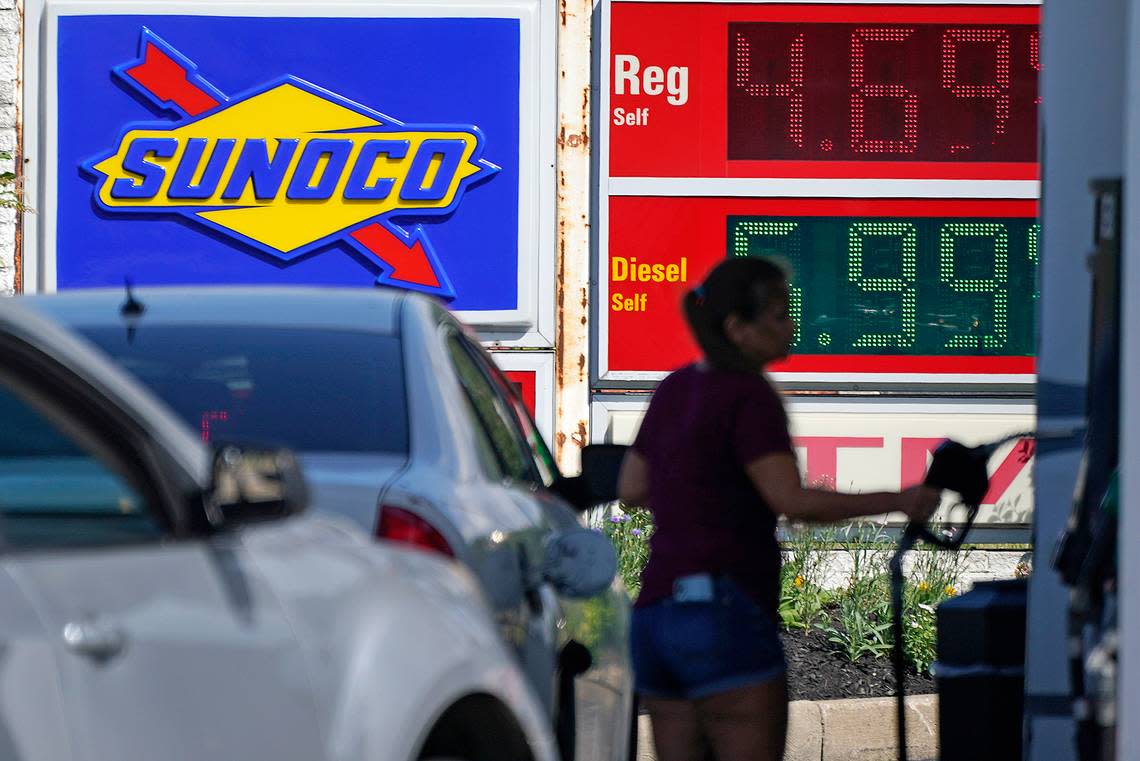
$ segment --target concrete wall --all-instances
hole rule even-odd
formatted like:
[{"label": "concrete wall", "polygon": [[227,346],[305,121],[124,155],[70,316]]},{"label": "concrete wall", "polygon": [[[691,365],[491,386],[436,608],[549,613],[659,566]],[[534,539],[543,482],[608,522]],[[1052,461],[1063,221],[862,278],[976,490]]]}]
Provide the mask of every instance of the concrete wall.
[{"label": "concrete wall", "polygon": [[[959,557],[958,583],[955,587],[956,594],[967,592],[979,581],[992,581],[1015,578],[1019,572],[1018,564],[1028,556],[1032,558],[1032,554],[1024,550],[999,550],[973,549],[963,552]],[[824,554],[819,585],[825,589],[841,589],[848,586],[854,570],[854,558],[843,550],[834,550]],[[888,561],[895,548],[889,545],[872,561],[872,566],[885,574]],[[903,571],[910,577],[917,555],[910,553],[903,564]],[[789,554],[785,551],[784,564],[792,562]]]},{"label": "concrete wall", "polygon": [[[976,583],[980,582],[1015,578],[1018,572],[1018,566],[1028,553],[1024,551],[994,550],[973,549],[962,553],[959,559],[959,583],[955,586],[958,594],[969,591]],[[854,568],[853,555],[843,551],[827,552],[823,564],[821,586],[827,589],[841,589],[849,584]],[[893,545],[888,545],[874,565],[884,568],[893,551]],[[909,577],[917,555],[912,551],[904,561],[904,571]],[[789,555],[785,552],[785,563],[789,562]]]}]

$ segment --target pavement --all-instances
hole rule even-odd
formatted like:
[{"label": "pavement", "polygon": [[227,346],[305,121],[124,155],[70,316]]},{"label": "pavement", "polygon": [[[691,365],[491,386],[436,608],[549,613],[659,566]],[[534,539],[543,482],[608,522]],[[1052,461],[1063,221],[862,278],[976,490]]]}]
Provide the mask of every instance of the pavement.
[{"label": "pavement", "polygon": [[[864,698],[820,701],[795,701],[790,704],[785,761],[894,761],[897,757],[895,698]],[[915,695],[906,697],[907,713],[908,754],[911,761],[936,761],[938,753],[938,704],[936,695]],[[639,719],[638,761],[656,761],[649,716],[643,714]]]}]

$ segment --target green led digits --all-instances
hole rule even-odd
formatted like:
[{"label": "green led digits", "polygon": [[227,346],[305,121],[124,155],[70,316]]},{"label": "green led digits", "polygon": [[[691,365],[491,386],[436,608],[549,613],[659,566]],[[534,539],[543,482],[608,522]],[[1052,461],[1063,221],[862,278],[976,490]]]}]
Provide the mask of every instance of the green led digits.
[{"label": "green led digits", "polygon": [[1033,266],[1033,298],[1035,302],[1040,296],[1038,284],[1039,253],[1038,252],[1041,227],[1040,223],[1035,223],[1029,227],[1027,243],[1027,251],[1028,257]]},{"label": "green led digits", "polygon": [[[939,245],[940,263],[940,280],[958,293],[986,293],[992,295],[992,319],[991,332],[983,333],[984,327],[980,314],[972,315],[970,323],[964,326],[968,333],[951,336],[945,344],[947,348],[974,348],[1003,349],[1008,341],[1008,258],[1009,237],[1005,225],[998,223],[946,223],[941,229]],[[960,249],[966,249],[968,258],[973,260],[963,265],[973,272],[981,271],[978,260],[992,250],[992,274],[988,277],[963,277],[958,272],[961,261]]]},{"label": "green led digits", "polygon": [[[917,230],[913,224],[905,222],[853,222],[848,233],[848,280],[865,292],[898,294],[898,298],[888,298],[882,313],[892,313],[897,309],[901,317],[901,332],[896,334],[886,333],[867,333],[859,336],[852,344],[857,348],[891,348],[908,349],[914,346],[916,334],[916,294]],[[896,277],[873,277],[864,275],[864,260],[868,241],[885,238],[897,243],[897,252],[878,247],[871,250],[901,258],[901,274]]]},{"label": "green led digits", "polygon": [[1033,217],[992,218],[805,216],[729,216],[726,220],[726,253],[730,256],[770,256],[787,260],[793,268],[789,308],[797,324],[795,353],[833,356],[866,355],[1029,357],[1036,349],[1036,277],[1040,248],[1040,226]]},{"label": "green led digits", "polygon": [[[798,223],[781,221],[752,220],[739,222],[732,231],[732,256],[766,256],[785,260],[796,266],[799,258],[800,242],[797,231]],[[800,341],[803,306],[802,299],[802,288],[793,283],[789,287],[789,313],[796,325],[792,348],[798,347]]]}]

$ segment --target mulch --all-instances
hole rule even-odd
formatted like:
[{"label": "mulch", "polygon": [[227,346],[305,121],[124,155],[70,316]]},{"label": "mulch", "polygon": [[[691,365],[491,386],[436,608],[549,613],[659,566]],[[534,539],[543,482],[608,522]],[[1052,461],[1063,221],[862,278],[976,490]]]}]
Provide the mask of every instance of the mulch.
[{"label": "mulch", "polygon": [[[808,631],[788,630],[782,633],[788,667],[789,700],[822,700],[846,698],[885,697],[896,695],[891,658],[873,658],[865,656],[854,662],[835,650],[835,645],[829,642],[822,631],[814,629]],[[934,678],[908,669],[904,688],[907,695],[928,694],[937,692]]]}]

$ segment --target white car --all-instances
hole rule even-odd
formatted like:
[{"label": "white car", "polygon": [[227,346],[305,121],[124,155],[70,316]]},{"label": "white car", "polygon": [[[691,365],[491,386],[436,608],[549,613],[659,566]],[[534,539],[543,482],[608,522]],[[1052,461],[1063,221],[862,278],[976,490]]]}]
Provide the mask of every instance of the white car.
[{"label": "white car", "polygon": [[504,639],[515,652],[554,729],[565,761],[624,761],[631,755],[634,718],[628,647],[628,596],[615,577],[617,557],[607,537],[584,528],[583,509],[616,499],[616,478],[623,447],[589,446],[582,451],[583,474],[563,477],[521,402],[474,336],[437,302],[415,293],[382,289],[237,287],[80,290],[20,297],[94,342],[207,438],[270,441],[295,450],[313,491],[313,511],[344,517],[382,541],[409,544],[462,562],[476,573]]},{"label": "white car", "polygon": [[498,633],[476,581],[462,565],[441,556],[374,542],[348,522],[300,514],[307,496],[299,468],[286,450],[233,446],[212,450],[133,380],[67,332],[5,299],[0,300],[0,689],[0,758],[24,761],[196,761],[215,759],[282,761],[555,760],[555,745],[543,708]]}]

